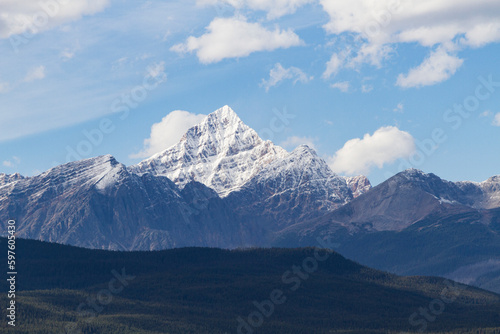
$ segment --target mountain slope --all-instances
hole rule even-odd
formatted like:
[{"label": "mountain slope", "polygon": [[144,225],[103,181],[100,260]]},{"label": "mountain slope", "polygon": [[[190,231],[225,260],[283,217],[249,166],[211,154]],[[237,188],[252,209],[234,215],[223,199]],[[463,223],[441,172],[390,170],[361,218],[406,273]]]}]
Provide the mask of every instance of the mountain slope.
[{"label": "mountain slope", "polygon": [[337,245],[336,249],[344,255],[366,265],[404,275],[422,274],[444,276],[500,292],[500,209],[489,209],[481,208],[481,203],[487,203],[488,207],[492,202],[484,202],[484,184],[491,186],[491,180],[483,183],[456,183],[445,181],[434,175],[415,170],[408,170],[395,176],[336,210],[321,217],[307,221],[302,221],[279,232],[275,245],[287,246],[308,245],[318,237],[330,237]]},{"label": "mountain slope", "polygon": [[210,114],[199,124],[189,129],[176,145],[134,166],[126,167],[109,155],[61,165],[35,177],[25,178],[19,175],[0,175],[0,225],[12,218],[19,220],[18,234],[23,237],[95,248],[128,250],[147,249],[161,249],[185,246],[206,246],[230,248],[244,246],[270,246],[276,232],[301,220],[320,216],[348,202],[371,187],[368,180],[363,177],[348,179],[335,175],[324,161],[310,148],[302,146],[290,153],[268,141],[263,141],[256,132],[243,123],[232,109],[226,106]]},{"label": "mountain slope", "polygon": [[324,160],[317,156],[316,152],[306,146],[300,146],[290,153],[268,141],[263,141],[256,132],[243,123],[232,109],[226,106],[208,115],[201,123],[189,129],[179,143],[136,165],[129,167],[129,171],[142,175],[146,173],[167,176],[182,188],[188,181],[197,181],[213,189],[231,206],[235,209],[240,217],[246,224],[259,225],[264,229],[275,231],[306,218],[317,217],[342,205],[370,189],[371,185],[366,177],[344,178],[333,173]]},{"label": "mountain slope", "polygon": [[[201,123],[190,128],[177,144],[129,168],[130,171],[139,174],[149,173],[168,177],[181,188],[190,181],[197,181],[213,189],[222,197],[226,197],[232,192],[239,191],[249,183],[255,183],[262,179],[264,183],[273,178],[279,178],[282,182],[284,173],[290,173],[290,169],[295,169],[294,174],[297,180],[287,179],[292,187],[301,182],[300,178],[303,173],[309,172],[313,178],[317,175],[321,178],[336,178],[334,192],[341,186],[337,194],[330,194],[333,201],[343,204],[353,198],[353,192],[360,194],[370,189],[369,181],[363,177],[356,179],[339,177],[334,174],[323,160],[318,157],[311,149],[303,147],[290,153],[269,141],[262,140],[254,130],[245,125],[230,107],[226,106],[208,115]],[[302,163],[308,163],[307,169],[315,168],[315,171],[302,171]],[[347,180],[351,181],[347,188]]]},{"label": "mountain slope", "polygon": [[1,224],[5,225],[8,219],[17,219],[17,236],[95,248],[124,250],[141,249],[161,249],[184,246],[196,245],[228,247],[236,247],[246,245],[241,238],[240,227],[231,211],[213,191],[198,183],[190,183],[182,191],[166,177],[159,177],[148,174],[140,176],[129,172],[126,167],[109,155],[63,165],[31,178],[23,178],[0,187],[0,216]]},{"label": "mountain slope", "polygon": [[479,183],[473,182],[457,182],[456,184],[465,194],[465,196],[469,198],[469,202],[472,202],[472,206],[476,208],[491,209],[500,207],[500,176],[493,176],[487,180]]},{"label": "mountain slope", "polygon": [[298,147],[284,158],[277,159],[266,166],[243,186],[239,191],[234,191],[226,199],[242,217],[254,217],[274,231],[307,219],[320,216],[337,208],[350,201],[354,198],[352,187],[347,182],[345,178],[339,176],[332,172],[323,159],[319,158],[315,151],[304,145]]},{"label": "mountain slope", "polygon": [[222,197],[227,196],[230,192],[238,189],[266,165],[276,159],[288,155],[285,150],[269,141],[263,141],[254,130],[245,125],[231,108],[225,106],[207,116],[203,122],[189,129],[177,144],[166,150],[136,165],[129,167],[130,171],[139,174],[149,173],[168,177],[181,188],[190,181],[200,182],[213,189]]}]

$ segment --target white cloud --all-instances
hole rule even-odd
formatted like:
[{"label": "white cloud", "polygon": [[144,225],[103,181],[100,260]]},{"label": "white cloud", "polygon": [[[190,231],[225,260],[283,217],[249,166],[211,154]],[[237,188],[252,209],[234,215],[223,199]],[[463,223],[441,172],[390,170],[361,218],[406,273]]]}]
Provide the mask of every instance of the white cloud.
[{"label": "white cloud", "polygon": [[331,59],[327,62],[325,71],[323,74],[323,78],[326,79],[331,78],[329,77],[334,77],[338,72],[344,65],[347,56],[347,52],[343,52],[339,53],[334,53],[331,57]]},{"label": "white cloud", "polygon": [[293,149],[301,145],[306,145],[313,149],[316,149],[315,144],[317,140],[317,138],[306,137],[292,136],[293,137],[288,137],[285,141],[281,142],[281,144],[280,145],[286,148]]},{"label": "white cloud", "polygon": [[44,78],[45,78],[45,68],[43,65],[32,69],[29,71],[24,79],[25,82],[31,82],[36,80],[40,80]]},{"label": "white cloud", "polygon": [[478,48],[490,43],[496,42],[500,41],[500,22],[491,22],[484,22],[486,23],[476,25],[466,32],[465,38],[461,40],[462,44]]},{"label": "white cloud", "polygon": [[75,51],[74,51],[67,49],[63,51],[62,51],[60,55],[63,61],[67,61],[71,59],[75,56]]},{"label": "white cloud", "polygon": [[294,84],[299,81],[303,83],[306,83],[313,79],[313,76],[310,77],[300,69],[295,67],[284,68],[279,62],[270,70],[269,79],[267,80],[263,79],[261,85],[261,86],[265,87],[266,91],[269,91],[270,88],[278,85],[281,81],[286,80],[293,80]]},{"label": "white cloud", "polygon": [[12,167],[14,167],[20,164],[21,161],[19,157],[15,156],[13,156],[11,160],[6,160],[2,162],[3,166],[11,168]]},{"label": "white cloud", "polygon": [[[417,43],[425,47],[437,49],[443,48],[449,52],[453,50],[457,52],[467,47],[480,47],[487,44],[500,41],[500,2],[493,0],[423,0],[419,1],[383,0],[374,1],[369,0],[336,1],[328,0],[319,0],[324,9],[328,14],[331,20],[323,26],[327,33],[335,35],[348,34],[354,37],[353,56],[349,62],[344,62],[344,67],[357,69],[364,62],[378,67],[391,55],[395,45],[399,43]],[[424,82],[421,78],[422,84],[433,84],[448,79],[454,72],[462,60],[448,55],[454,66],[440,71],[435,79]],[[439,56],[434,53],[431,58]]]},{"label": "white cloud", "polygon": [[368,85],[364,84],[365,85],[362,85],[361,89],[363,93],[368,93],[372,91],[373,90],[373,86],[372,85]]},{"label": "white cloud", "polygon": [[2,93],[7,92],[10,86],[11,85],[7,82],[1,82],[0,80],[0,93]]},{"label": "white cloud", "polygon": [[434,52],[418,66],[411,69],[407,75],[399,74],[397,81],[397,85],[404,88],[415,87],[419,87],[431,85],[447,80],[452,76],[463,63],[463,59],[453,56],[448,54],[444,49],[441,48]]},{"label": "white cloud", "polygon": [[109,4],[110,0],[93,0],[49,1],[15,0],[4,0],[0,5],[0,38],[8,38],[12,36],[27,33],[36,33],[53,28],[57,26],[71,21],[80,19],[83,15],[92,15],[103,10]]},{"label": "white cloud", "polygon": [[253,23],[247,22],[245,18],[216,18],[211,22],[207,28],[207,33],[199,37],[190,36],[185,43],[174,45],[170,50],[180,53],[186,53],[196,51],[197,56],[200,61],[205,64],[218,62],[226,58],[234,58],[245,57],[254,52],[261,51],[271,51],[276,49],[302,45],[303,43],[299,37],[291,30],[280,30],[277,26],[273,31],[268,30],[258,23]]},{"label": "white cloud", "polygon": [[161,82],[163,82],[166,78],[165,67],[165,63],[166,62],[162,61],[158,63],[154,63],[151,65],[146,69],[147,73],[146,75],[151,78],[155,79],[159,79],[156,81]]},{"label": "white cloud", "polygon": [[415,142],[413,137],[407,132],[402,131],[393,126],[387,126],[379,129],[372,135],[366,133],[362,139],[358,138],[350,140],[329,160],[330,168],[337,173],[352,175],[361,174],[369,174],[372,168],[376,167],[381,168],[386,164],[391,163],[400,158],[408,158],[415,150]]},{"label": "white cloud", "polygon": [[404,111],[404,107],[403,103],[398,103],[398,106],[397,104],[396,108],[393,109],[393,111],[399,113],[403,113]]},{"label": "white cloud", "polygon": [[493,120],[492,124],[495,126],[499,126],[500,128],[500,113],[496,113]]},{"label": "white cloud", "polygon": [[298,8],[310,3],[316,2],[313,0],[199,0],[196,2],[200,5],[214,5],[216,6],[229,5],[237,9],[247,8],[253,10],[267,12],[267,19],[275,19],[285,15],[294,13]]},{"label": "white cloud", "polygon": [[493,115],[493,113],[489,110],[487,110],[483,112],[478,116],[483,117],[488,117]]},{"label": "white cloud", "polygon": [[338,89],[342,92],[345,93],[349,91],[350,86],[349,82],[345,81],[341,82],[337,82],[330,85],[332,86],[330,87]]},{"label": "white cloud", "polygon": [[177,143],[189,128],[201,122],[207,115],[195,114],[180,110],[176,110],[171,112],[161,120],[161,122],[153,124],[151,130],[150,137],[144,140],[144,148],[140,152],[130,155],[131,158],[147,158],[168,148]]}]

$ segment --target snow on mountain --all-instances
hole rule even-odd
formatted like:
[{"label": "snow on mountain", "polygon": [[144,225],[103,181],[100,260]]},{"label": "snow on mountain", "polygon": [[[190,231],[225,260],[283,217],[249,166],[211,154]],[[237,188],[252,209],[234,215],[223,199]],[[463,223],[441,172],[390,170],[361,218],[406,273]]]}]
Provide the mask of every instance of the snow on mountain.
[{"label": "snow on mountain", "polygon": [[359,176],[349,177],[343,177],[346,181],[348,186],[351,190],[354,198],[355,198],[369,191],[372,187],[371,183],[370,182],[366,176],[360,175]]},{"label": "snow on mountain", "polygon": [[98,190],[103,190],[113,182],[110,181],[118,182],[120,174],[127,173],[126,166],[117,162],[113,156],[109,155],[106,155],[69,163],[52,168],[45,172],[33,177],[24,177],[18,174],[10,175],[0,175],[0,199],[7,196],[13,192],[20,193],[28,193],[31,201],[41,198],[48,192],[61,193],[71,191],[75,191],[80,188],[88,186],[95,186]]},{"label": "snow on mountain", "polygon": [[500,176],[494,176],[483,182],[475,182],[467,181],[453,182],[444,180],[431,173],[425,173],[416,169],[409,169],[397,175],[408,181],[421,186],[423,190],[433,195],[443,203],[452,203],[464,205],[477,209],[491,209],[500,207]]},{"label": "snow on mountain", "polygon": [[256,185],[267,185],[265,193],[261,188],[261,196],[265,197],[270,196],[279,196],[285,193],[308,193],[313,192],[322,194],[318,197],[322,203],[321,207],[332,209],[351,200],[353,197],[345,178],[337,175],[329,168],[326,162],[317,155],[315,151],[306,145],[301,145],[284,157],[275,160],[263,168],[245,187]]},{"label": "snow on mountain", "polygon": [[267,165],[256,175],[242,186],[240,190],[233,192],[226,198],[240,215],[249,219],[255,219],[265,226],[269,230],[276,231],[299,222],[323,215],[328,212],[332,211],[353,199],[353,194],[345,179],[333,173],[324,160],[317,156],[316,151],[303,144],[284,157],[275,160]]},{"label": "snow on mountain", "polygon": [[269,196],[278,196],[282,192],[305,191],[322,193],[321,198],[325,207],[332,208],[344,203],[368,190],[371,186],[365,177],[351,178],[343,178],[333,173],[324,160],[318,157],[314,151],[306,146],[300,146],[290,153],[269,141],[262,140],[255,131],[243,123],[234,111],[229,106],[225,106],[207,116],[201,123],[190,128],[177,144],[134,166],[129,167],[130,171],[139,174],[149,173],[168,177],[181,188],[191,181],[197,181],[213,189],[223,198],[236,191],[253,187],[257,184],[265,184]]},{"label": "snow on mountain", "polygon": [[11,175],[7,174],[0,173],[0,187],[7,184],[23,179],[24,177],[18,173],[12,174]]},{"label": "snow on mountain", "polygon": [[474,207],[479,208],[486,209],[490,209],[500,207],[500,175],[491,177],[483,182],[471,182],[469,181],[457,182],[456,185],[465,192],[474,195]]},{"label": "snow on mountain", "polygon": [[238,189],[261,170],[266,165],[278,158],[284,157],[288,154],[285,150],[269,141],[262,140],[253,129],[244,124],[230,107],[224,106],[207,116],[201,123],[190,128],[177,144],[134,166],[129,167],[130,171],[140,174],[148,173],[165,176],[169,178],[182,188],[190,181],[197,181],[215,190],[221,197],[225,197],[231,192]]},{"label": "snow on mountain", "polygon": [[63,243],[86,247],[119,250],[148,250],[192,246],[229,247],[243,247],[248,242],[253,242],[251,233],[245,235],[247,239],[242,240],[240,231],[241,227],[231,210],[214,191],[199,183],[191,183],[181,191],[172,181],[165,177],[148,174],[140,176],[129,172],[125,166],[109,155],[94,158],[68,163],[51,169],[39,175],[10,182],[0,187],[0,227],[4,227],[8,219],[14,218],[18,221],[17,232],[18,237]]}]

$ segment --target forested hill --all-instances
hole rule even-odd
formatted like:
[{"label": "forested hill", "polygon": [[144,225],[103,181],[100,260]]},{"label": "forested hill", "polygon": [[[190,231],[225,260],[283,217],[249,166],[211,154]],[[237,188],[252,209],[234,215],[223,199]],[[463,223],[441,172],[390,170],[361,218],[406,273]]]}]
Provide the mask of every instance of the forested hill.
[{"label": "forested hill", "polygon": [[[6,322],[1,325],[1,332],[30,333],[64,333],[64,328],[75,328],[84,333],[236,333],[270,333],[333,333],[343,330],[353,330],[349,333],[384,333],[403,330],[416,332],[425,325],[427,331],[452,332],[460,327],[465,333],[480,328],[500,327],[500,297],[495,294],[445,281],[440,278],[412,277],[400,277],[364,267],[346,259],[338,254],[312,248],[294,249],[270,249],[226,250],[203,248],[189,248],[150,252],[116,252],[85,249],[36,241],[19,239],[16,244],[17,268],[17,325],[14,331],[5,328]],[[418,314],[410,321],[411,314],[439,304],[445,307],[431,322]],[[262,316],[262,324],[254,326],[260,318],[248,318],[256,312],[269,313]],[[0,248],[7,252],[6,239],[0,239]],[[3,305],[7,305],[6,292],[0,299]],[[6,279],[2,279],[2,290],[7,291]],[[500,331],[492,329],[483,333],[496,333]],[[5,319],[6,306],[1,308]]]}]

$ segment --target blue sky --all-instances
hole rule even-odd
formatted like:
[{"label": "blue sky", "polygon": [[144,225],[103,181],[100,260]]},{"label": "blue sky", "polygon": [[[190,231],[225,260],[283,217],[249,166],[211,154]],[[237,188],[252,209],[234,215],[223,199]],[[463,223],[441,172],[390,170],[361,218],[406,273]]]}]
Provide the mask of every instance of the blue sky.
[{"label": "blue sky", "polygon": [[342,175],[366,174],[375,185],[404,168],[415,167],[453,181],[466,180],[481,181],[500,172],[499,140],[500,136],[500,2],[488,0],[472,1],[430,0],[419,1],[393,0],[370,1],[296,0],[202,0],[194,1],[56,0],[36,1],[10,0],[0,5],[0,173],[33,175],[70,160],[110,153],[127,166],[179,139],[179,133],[207,114],[225,105],[231,106],[245,122],[262,136],[289,150],[302,143],[312,145],[335,171]]}]

